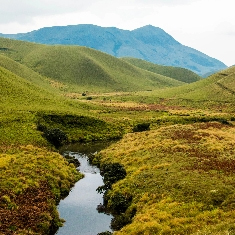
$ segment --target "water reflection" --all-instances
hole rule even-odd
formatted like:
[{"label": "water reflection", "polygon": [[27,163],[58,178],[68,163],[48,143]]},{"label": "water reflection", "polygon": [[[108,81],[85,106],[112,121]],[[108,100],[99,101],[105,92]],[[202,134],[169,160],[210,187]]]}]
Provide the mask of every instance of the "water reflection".
[{"label": "water reflection", "polygon": [[[79,169],[85,176],[82,180],[78,181],[70,193],[68,197],[61,201],[58,207],[60,217],[66,220],[64,227],[60,228],[56,234],[59,235],[95,235],[98,233],[106,231],[112,231],[109,227],[111,222],[112,217],[106,214],[98,213],[96,209],[98,204],[103,203],[102,195],[97,193],[96,190],[97,187],[103,185],[102,177],[100,176],[98,168],[90,165],[88,159],[87,155],[88,155],[103,148],[102,146],[87,146],[89,150],[83,146],[77,147],[77,153],[75,150],[76,147],[74,146],[67,147],[63,150],[61,150],[64,154],[68,154],[75,157],[79,160],[81,164]],[[80,152],[82,147],[84,151]]]}]

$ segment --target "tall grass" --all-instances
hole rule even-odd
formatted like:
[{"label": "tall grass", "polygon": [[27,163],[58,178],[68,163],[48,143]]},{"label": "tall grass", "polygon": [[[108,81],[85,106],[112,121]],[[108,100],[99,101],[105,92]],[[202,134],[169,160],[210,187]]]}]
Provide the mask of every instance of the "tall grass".
[{"label": "tall grass", "polygon": [[114,144],[107,149],[101,152],[97,157],[101,163],[116,162],[123,164],[127,172],[127,176],[124,180],[117,182],[109,193],[109,203],[112,204],[112,196],[118,193],[122,195],[131,195],[132,199],[131,208],[136,208],[137,212],[130,225],[126,225],[121,231],[113,234],[193,234],[204,230],[224,234],[229,231],[234,231],[233,221],[235,217],[233,209],[234,189],[234,170],[235,164],[234,153],[234,127],[227,126],[216,122],[210,122],[208,123],[199,123],[191,125],[175,125],[167,127],[163,127],[157,130],[138,133],[128,134],[118,143]]}]

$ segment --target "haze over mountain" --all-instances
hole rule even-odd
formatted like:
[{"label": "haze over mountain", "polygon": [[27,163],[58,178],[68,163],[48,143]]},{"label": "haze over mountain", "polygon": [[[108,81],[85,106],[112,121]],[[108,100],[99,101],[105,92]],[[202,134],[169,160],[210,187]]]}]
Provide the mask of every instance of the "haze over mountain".
[{"label": "haze over mountain", "polygon": [[142,59],[156,64],[181,67],[186,68],[202,76],[207,73],[212,73],[223,69],[227,67],[225,64],[218,60],[210,57],[192,48],[183,45],[177,41],[170,35],[160,28],[149,25],[131,31],[119,29],[114,27],[103,27],[87,24],[82,25],[48,27],[33,31],[28,33],[1,35],[2,36],[16,39],[45,44],[81,45],[102,51],[117,57],[132,57]]}]

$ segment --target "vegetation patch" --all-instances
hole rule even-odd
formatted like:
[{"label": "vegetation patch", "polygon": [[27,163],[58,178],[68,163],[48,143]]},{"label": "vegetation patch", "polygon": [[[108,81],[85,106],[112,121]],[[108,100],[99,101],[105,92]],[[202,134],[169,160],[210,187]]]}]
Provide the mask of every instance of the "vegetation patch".
[{"label": "vegetation patch", "polygon": [[60,154],[49,151],[44,148],[39,148],[32,146],[21,147],[13,152],[13,148],[10,153],[6,153],[0,154],[0,171],[5,173],[0,175],[0,233],[7,234],[12,234],[13,231],[19,234],[28,234],[28,232],[32,232],[32,234],[49,234],[50,230],[56,230],[62,223],[57,212],[56,205],[60,199],[66,196],[71,188],[77,180],[81,179],[82,175],[76,171],[74,165],[67,162]]},{"label": "vegetation patch", "polygon": [[124,209],[120,212],[120,218],[121,222],[127,213],[131,214],[131,208],[136,210],[130,224],[125,224],[125,227],[119,226],[120,232],[114,232],[117,234],[195,234],[199,231],[205,230],[222,234],[227,232],[233,228],[233,222],[235,215],[233,210],[234,190],[234,168],[233,163],[235,154],[234,149],[234,127],[217,122],[208,122],[183,125],[172,125],[155,130],[130,134],[125,135],[123,139],[117,143],[112,145],[107,149],[102,151],[97,157],[101,163],[116,161],[123,165],[127,172],[126,177],[122,180],[115,183],[109,191],[107,199],[107,204],[115,207],[116,203],[123,202],[124,207],[117,206]]},{"label": "vegetation patch", "polygon": [[45,137],[53,144],[58,146],[63,145],[64,141],[73,142],[81,142],[102,141],[116,139],[120,139],[124,132],[121,130],[120,126],[113,124],[112,125],[102,120],[92,117],[86,116],[82,116],[66,114],[39,114],[38,117],[38,126],[37,124],[39,130],[43,131]]},{"label": "vegetation patch", "polygon": [[53,207],[50,201],[55,201],[55,195],[52,194],[49,185],[45,182],[40,182],[38,187],[31,187],[24,189],[22,193],[16,195],[8,191],[1,191],[0,196],[0,234],[10,235],[17,231],[17,234],[27,234],[31,233],[44,234],[49,234],[55,230],[62,225],[62,221],[59,220],[58,215]]},{"label": "vegetation patch", "polygon": [[136,125],[133,129],[134,132],[139,132],[146,131],[150,130],[150,123],[140,123]]}]

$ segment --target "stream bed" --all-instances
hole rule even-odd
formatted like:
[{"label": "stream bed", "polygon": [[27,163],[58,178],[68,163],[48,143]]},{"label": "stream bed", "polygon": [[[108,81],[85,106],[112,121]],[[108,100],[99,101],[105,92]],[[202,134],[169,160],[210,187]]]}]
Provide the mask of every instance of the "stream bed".
[{"label": "stream bed", "polygon": [[71,145],[63,147],[60,151],[63,155],[67,154],[68,155],[73,156],[78,159],[81,165],[78,168],[80,172],[84,174],[84,178],[78,181],[72,189],[69,194],[65,199],[60,201],[58,208],[60,215],[60,217],[66,220],[63,227],[62,227],[57,231],[56,235],[95,235],[99,233],[107,231],[111,231],[110,226],[112,216],[103,213],[99,213],[96,209],[98,205],[103,203],[103,195],[96,192],[97,187],[103,185],[102,178],[97,167],[89,164],[88,156],[104,148],[103,144],[93,144],[92,146],[80,145]]}]

